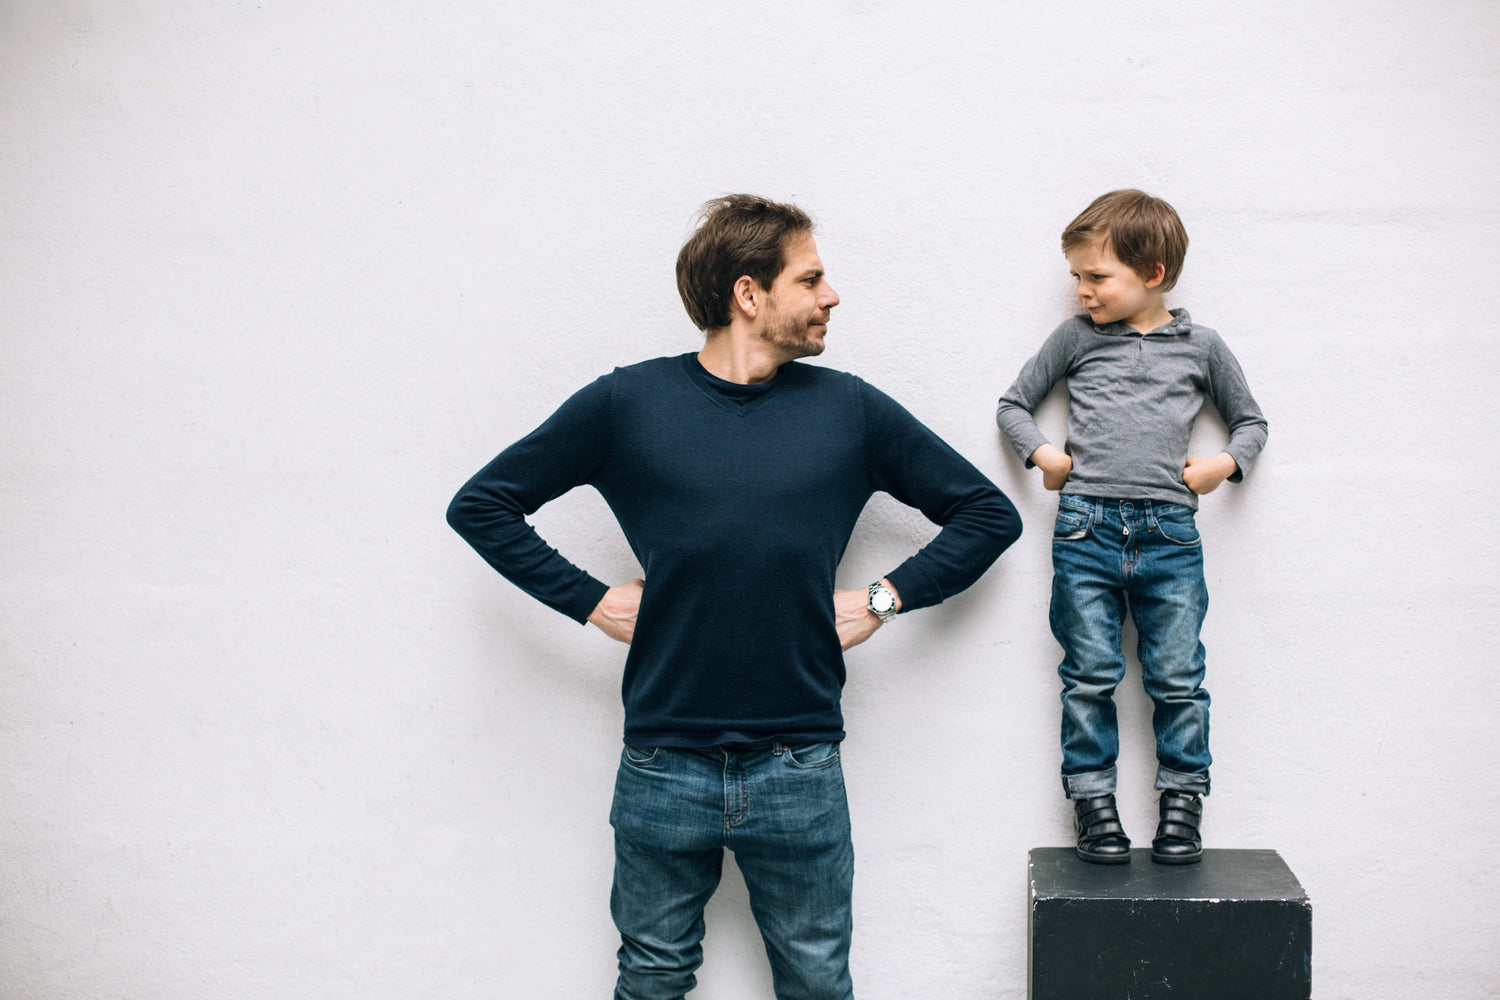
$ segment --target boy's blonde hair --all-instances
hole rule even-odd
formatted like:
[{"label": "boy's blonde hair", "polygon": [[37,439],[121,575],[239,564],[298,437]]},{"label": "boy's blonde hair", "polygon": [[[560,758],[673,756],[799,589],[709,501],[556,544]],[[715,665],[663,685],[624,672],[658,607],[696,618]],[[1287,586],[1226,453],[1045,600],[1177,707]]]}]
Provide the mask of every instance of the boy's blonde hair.
[{"label": "boy's blonde hair", "polygon": [[1082,245],[1101,241],[1122,262],[1147,281],[1153,277],[1157,262],[1163,266],[1164,276],[1158,290],[1166,292],[1174,286],[1181,272],[1188,244],[1188,236],[1175,210],[1165,201],[1133,188],[1108,192],[1096,199],[1068,225],[1061,238],[1064,254]]}]

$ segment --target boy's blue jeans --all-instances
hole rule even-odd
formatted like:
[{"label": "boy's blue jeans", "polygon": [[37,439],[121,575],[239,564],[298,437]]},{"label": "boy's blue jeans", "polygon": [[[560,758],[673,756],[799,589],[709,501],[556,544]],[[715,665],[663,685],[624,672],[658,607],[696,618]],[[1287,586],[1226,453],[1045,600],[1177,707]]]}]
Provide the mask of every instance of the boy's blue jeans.
[{"label": "boy's blue jeans", "polygon": [[1058,670],[1062,681],[1062,781],[1069,799],[1090,798],[1115,791],[1119,735],[1113,693],[1126,672],[1121,633],[1127,606],[1139,635],[1137,648],[1145,690],[1154,702],[1153,724],[1158,760],[1156,787],[1206,795],[1209,790],[1209,693],[1202,687],[1206,653],[1199,637],[1208,604],[1200,539],[1190,507],[1154,500],[1125,500],[1064,494],[1060,498],[1053,540],[1054,577],[1050,613],[1051,630],[1065,652]]},{"label": "boy's blue jeans", "polygon": [[724,848],[733,849],[769,957],[777,1000],[850,1000],[853,994],[848,964],[852,926],[853,851],[848,810],[837,742],[790,747],[777,745],[740,752],[724,749],[624,748],[610,818],[615,831],[616,860],[611,909],[622,939],[616,1000],[677,1000],[694,987],[702,959],[703,911],[719,882]]}]

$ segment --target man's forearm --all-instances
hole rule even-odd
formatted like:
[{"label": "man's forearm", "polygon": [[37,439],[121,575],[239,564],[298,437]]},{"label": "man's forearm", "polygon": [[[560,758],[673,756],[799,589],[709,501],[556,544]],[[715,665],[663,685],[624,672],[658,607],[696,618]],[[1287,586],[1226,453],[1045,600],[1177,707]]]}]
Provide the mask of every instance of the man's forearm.
[{"label": "man's forearm", "polygon": [[[847,650],[866,641],[884,622],[869,607],[869,588],[860,590],[834,590],[835,623],[842,649]],[[878,581],[890,591],[895,599],[895,611],[899,613],[903,606],[900,593],[887,576]]]}]

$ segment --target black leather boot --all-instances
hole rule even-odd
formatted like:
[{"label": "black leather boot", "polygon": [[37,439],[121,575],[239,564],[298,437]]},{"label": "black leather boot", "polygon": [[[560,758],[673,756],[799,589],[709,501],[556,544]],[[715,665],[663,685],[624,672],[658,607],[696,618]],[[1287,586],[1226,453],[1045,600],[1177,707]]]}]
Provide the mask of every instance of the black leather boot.
[{"label": "black leather boot", "polygon": [[1075,801],[1075,829],[1077,833],[1076,854],[1084,861],[1097,864],[1122,864],[1130,861],[1130,841],[1123,831],[1113,793]]},{"label": "black leather boot", "polygon": [[1203,852],[1199,827],[1201,822],[1202,804],[1199,795],[1172,790],[1163,790],[1159,803],[1160,822],[1152,845],[1152,861],[1164,864],[1190,864],[1200,861]]}]

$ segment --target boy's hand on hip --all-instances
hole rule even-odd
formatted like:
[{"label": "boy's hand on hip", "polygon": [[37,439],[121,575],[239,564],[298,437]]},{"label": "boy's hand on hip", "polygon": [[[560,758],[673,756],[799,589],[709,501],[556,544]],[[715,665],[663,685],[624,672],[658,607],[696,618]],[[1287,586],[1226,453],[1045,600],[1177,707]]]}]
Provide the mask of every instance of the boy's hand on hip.
[{"label": "boy's hand on hip", "polygon": [[610,588],[587,619],[612,639],[629,644],[632,640],[644,584],[643,579],[636,579],[627,584]]},{"label": "boy's hand on hip", "polygon": [[1237,470],[1237,462],[1226,452],[1221,452],[1216,455],[1208,456],[1189,457],[1182,474],[1183,483],[1196,495],[1205,495],[1212,492]]},{"label": "boy's hand on hip", "polygon": [[1042,471],[1044,488],[1053,491],[1059,491],[1066,482],[1070,474],[1072,466],[1072,457],[1049,443],[1043,443],[1036,448],[1030,457],[1032,462]]}]

